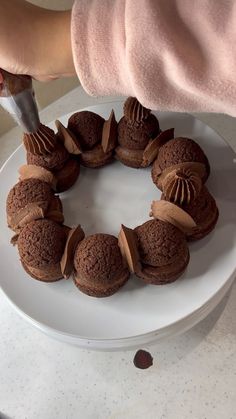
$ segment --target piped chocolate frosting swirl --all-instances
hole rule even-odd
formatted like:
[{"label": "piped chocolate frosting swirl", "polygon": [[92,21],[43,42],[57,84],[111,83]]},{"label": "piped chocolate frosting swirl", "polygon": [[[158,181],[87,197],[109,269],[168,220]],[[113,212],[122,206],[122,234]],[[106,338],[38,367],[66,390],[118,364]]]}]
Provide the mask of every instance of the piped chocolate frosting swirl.
[{"label": "piped chocolate frosting swirl", "polygon": [[148,109],[141,105],[141,103],[134,97],[130,97],[125,101],[124,108],[124,114],[125,118],[134,123],[136,122],[140,123],[146,119],[147,119],[151,111],[152,110]]},{"label": "piped chocolate frosting swirl", "polygon": [[56,136],[53,130],[46,126],[42,124],[40,124],[39,128],[36,132],[32,133],[24,133],[23,141],[25,146],[26,150],[29,151],[34,154],[39,155],[43,155],[51,153],[56,148],[57,142]]},{"label": "piped chocolate frosting swirl", "polygon": [[168,200],[177,204],[183,205],[188,204],[194,200],[199,194],[201,190],[202,186],[202,181],[197,172],[187,168],[183,168],[176,171],[171,172],[163,181],[163,190],[165,195]]}]

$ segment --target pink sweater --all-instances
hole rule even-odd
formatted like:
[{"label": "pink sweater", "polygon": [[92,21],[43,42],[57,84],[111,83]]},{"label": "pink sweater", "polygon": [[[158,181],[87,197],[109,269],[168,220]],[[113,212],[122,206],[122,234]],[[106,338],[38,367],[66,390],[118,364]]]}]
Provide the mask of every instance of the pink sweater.
[{"label": "pink sweater", "polygon": [[84,89],[91,95],[129,95],[136,96],[142,104],[152,109],[180,111],[221,112],[236,116],[236,0],[75,0],[72,13],[72,42],[73,54],[76,70]]}]

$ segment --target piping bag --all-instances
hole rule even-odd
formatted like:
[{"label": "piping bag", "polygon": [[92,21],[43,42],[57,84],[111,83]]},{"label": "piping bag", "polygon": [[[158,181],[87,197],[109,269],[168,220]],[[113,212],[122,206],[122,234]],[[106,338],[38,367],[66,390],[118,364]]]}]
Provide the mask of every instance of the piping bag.
[{"label": "piping bag", "polygon": [[35,132],[39,129],[40,123],[37,105],[35,100],[34,91],[32,85],[32,81],[31,77],[23,75],[14,75],[5,71],[5,70],[0,69],[0,76],[3,81],[0,85],[0,103],[5,110],[9,112],[16,121],[21,127],[23,131],[27,133],[31,133]]},{"label": "piping bag", "polygon": [[32,80],[30,76],[22,75],[14,75],[4,70],[0,69],[0,105],[7,111],[8,111],[22,129],[24,133],[23,139],[26,149],[36,154],[44,155],[50,153],[55,149],[56,141],[54,133],[51,129],[40,123],[39,115],[32,84]]}]

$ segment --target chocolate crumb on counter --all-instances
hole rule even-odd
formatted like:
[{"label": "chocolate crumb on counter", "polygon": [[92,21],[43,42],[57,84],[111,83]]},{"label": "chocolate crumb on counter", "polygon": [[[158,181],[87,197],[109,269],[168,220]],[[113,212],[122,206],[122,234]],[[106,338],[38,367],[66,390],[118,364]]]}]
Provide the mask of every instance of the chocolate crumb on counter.
[{"label": "chocolate crumb on counter", "polygon": [[142,369],[146,369],[152,366],[153,364],[153,359],[152,355],[148,352],[144,350],[138,350],[135,355],[134,358],[133,362],[136,368]]}]

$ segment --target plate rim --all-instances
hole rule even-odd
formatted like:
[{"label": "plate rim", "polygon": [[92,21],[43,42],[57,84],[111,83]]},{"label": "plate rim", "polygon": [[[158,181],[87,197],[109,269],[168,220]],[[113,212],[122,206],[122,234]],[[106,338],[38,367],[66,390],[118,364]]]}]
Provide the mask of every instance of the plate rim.
[{"label": "plate rim", "polygon": [[[9,303],[20,316],[33,326],[45,334],[58,340],[68,343],[75,344],[80,347],[95,350],[114,351],[124,349],[131,349],[136,347],[140,344],[153,344],[158,341],[162,341],[165,339],[179,335],[190,329],[202,320],[218,305],[232,285],[235,279],[236,269],[234,270],[226,282],[215,293],[206,303],[186,316],[167,326],[145,333],[129,337],[117,338],[104,338],[100,339],[96,338],[86,338],[74,334],[63,332],[42,323],[34,319],[17,306],[1,287],[1,290]],[[172,332],[172,328],[176,328],[175,332]]]}]

